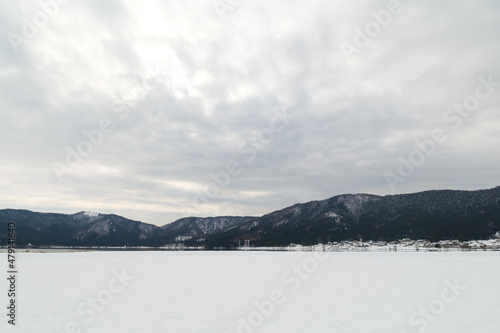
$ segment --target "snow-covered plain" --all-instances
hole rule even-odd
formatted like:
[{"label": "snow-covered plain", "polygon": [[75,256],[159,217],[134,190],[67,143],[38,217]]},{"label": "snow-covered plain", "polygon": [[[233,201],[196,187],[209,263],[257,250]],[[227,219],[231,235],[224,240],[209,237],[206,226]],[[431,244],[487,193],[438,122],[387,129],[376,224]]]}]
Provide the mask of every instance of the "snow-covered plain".
[{"label": "snow-covered plain", "polygon": [[[255,332],[278,333],[367,332],[400,333],[425,332],[454,333],[467,332],[500,333],[500,252],[377,253],[263,252],[171,252],[21,253],[17,255],[19,271],[17,326],[7,325],[7,280],[0,281],[0,303],[5,312],[0,323],[0,332],[35,332],[40,333],[73,332],[89,333],[106,332],[163,332],[184,333]],[[7,272],[7,256],[2,252],[2,265]]]}]

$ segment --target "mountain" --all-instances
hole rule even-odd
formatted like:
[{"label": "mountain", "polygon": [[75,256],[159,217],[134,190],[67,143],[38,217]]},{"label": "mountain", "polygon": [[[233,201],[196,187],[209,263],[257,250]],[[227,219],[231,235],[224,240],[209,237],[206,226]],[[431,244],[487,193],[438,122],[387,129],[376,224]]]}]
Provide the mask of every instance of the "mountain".
[{"label": "mountain", "polygon": [[263,216],[220,234],[207,238],[207,247],[228,247],[235,246],[246,240],[257,246],[280,246],[292,243],[307,245],[328,241],[356,240],[378,240],[391,241],[405,238],[435,241],[446,239],[468,240],[489,238],[500,230],[500,186],[489,190],[469,191],[455,191],[449,190],[429,191],[411,194],[379,196],[366,194],[348,194],[336,196],[326,200],[298,204]]},{"label": "mountain", "polygon": [[[9,222],[16,222],[16,244],[23,247],[29,243],[34,245],[45,246],[53,245],[64,246],[121,246],[129,244],[141,244],[147,239],[153,236],[158,227],[153,225],[127,219],[123,217],[111,214],[102,214],[87,212],[80,212],[72,215],[49,213],[40,213],[23,210],[4,209],[0,211],[0,230],[6,230]],[[6,241],[5,237],[0,237],[0,245],[4,245]]]},{"label": "mountain", "polygon": [[255,219],[255,217],[238,217],[226,216],[224,217],[209,217],[205,218],[191,217],[183,218],[174,222],[161,227],[157,232],[153,238],[153,243],[159,245],[177,243],[182,243],[189,246],[204,245],[206,238],[218,234],[227,230],[245,223],[251,220]]},{"label": "mountain", "polygon": [[[113,214],[103,214],[88,212],[80,212],[72,215],[49,213],[40,213],[24,210],[5,209],[0,211],[0,230],[7,231],[7,227],[10,222],[16,222],[16,244],[21,247],[30,244],[37,246],[162,246],[173,243],[184,243],[191,245],[199,245],[207,235],[216,234],[243,223],[255,217],[232,217],[184,218],[161,227],[132,220]],[[6,233],[0,233],[0,246],[5,246],[7,240]]]},{"label": "mountain", "polygon": [[330,241],[355,240],[378,240],[391,241],[403,238],[437,240],[448,239],[469,240],[490,238],[500,230],[500,186],[489,190],[467,191],[441,190],[407,194],[381,196],[366,194],[347,194],[335,196],[329,199],[298,204],[258,217],[186,217],[161,227],[124,218],[116,215],[82,212],[71,215],[8,209],[0,210],[0,246],[5,246],[8,222],[16,222],[18,246],[25,246],[29,243],[36,246],[163,246],[169,244],[182,244],[188,246],[204,246],[208,248],[229,248],[248,243],[258,246],[281,246],[293,243],[307,245]]}]

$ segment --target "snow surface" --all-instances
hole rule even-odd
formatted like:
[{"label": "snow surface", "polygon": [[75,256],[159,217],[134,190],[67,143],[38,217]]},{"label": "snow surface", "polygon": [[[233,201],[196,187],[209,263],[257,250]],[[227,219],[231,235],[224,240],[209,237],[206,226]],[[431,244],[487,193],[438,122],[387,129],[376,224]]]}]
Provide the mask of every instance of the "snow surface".
[{"label": "snow surface", "polygon": [[193,236],[179,236],[175,238],[175,241],[179,242],[180,241],[184,241],[189,240],[193,238]]},{"label": "snow surface", "polygon": [[[129,333],[163,332],[186,333],[254,332],[277,333],[369,332],[398,333],[426,332],[453,333],[467,332],[500,333],[500,252],[384,253],[258,252],[175,252],[125,252],[17,253],[19,272],[18,322],[15,328],[8,325],[5,313],[0,322],[0,332],[34,332]],[[0,301],[4,310],[7,302],[7,280],[0,278]],[[419,309],[431,309],[429,320],[418,314]],[[87,301],[98,295],[96,310],[88,306]],[[1,252],[0,257],[6,267],[7,255]],[[449,286],[458,283],[458,289],[452,291]],[[116,279],[116,275],[125,277],[122,283]],[[258,310],[259,304],[264,304],[263,310]]]},{"label": "snow surface", "polygon": [[97,212],[85,211],[84,214],[85,215],[89,217],[98,217],[99,215],[99,213]]},{"label": "snow surface", "polygon": [[326,215],[328,217],[339,217],[339,215],[334,212],[327,212]]}]

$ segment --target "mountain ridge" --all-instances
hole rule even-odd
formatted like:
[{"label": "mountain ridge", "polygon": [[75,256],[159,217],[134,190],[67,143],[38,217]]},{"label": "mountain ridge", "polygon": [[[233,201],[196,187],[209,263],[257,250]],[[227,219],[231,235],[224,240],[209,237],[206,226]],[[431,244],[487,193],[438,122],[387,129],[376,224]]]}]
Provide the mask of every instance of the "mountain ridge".
[{"label": "mountain ridge", "polygon": [[[185,217],[161,226],[141,222],[113,214],[105,214],[82,211],[74,214],[40,213],[28,210],[0,209],[0,228],[6,231],[8,222],[17,222],[18,245],[53,246],[163,246],[170,244],[180,244],[188,246],[221,247],[229,248],[248,243],[260,246],[281,246],[293,243],[308,245],[317,243],[319,239],[338,241],[355,239],[388,240],[403,238],[435,240],[439,238],[469,240],[491,236],[500,230],[500,186],[489,189],[468,191],[462,190],[431,190],[407,194],[386,195],[382,196],[364,193],[342,194],[326,199],[299,203],[259,216]],[[6,244],[5,234],[0,231],[0,247]]]}]

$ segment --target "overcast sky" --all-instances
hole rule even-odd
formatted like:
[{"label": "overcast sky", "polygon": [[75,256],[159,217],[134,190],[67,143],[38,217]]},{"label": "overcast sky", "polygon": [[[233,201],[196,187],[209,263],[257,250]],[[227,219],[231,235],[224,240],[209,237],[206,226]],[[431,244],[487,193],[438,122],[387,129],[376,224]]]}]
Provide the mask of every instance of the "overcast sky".
[{"label": "overcast sky", "polygon": [[483,189],[500,185],[500,62],[500,4],[496,1],[401,1],[400,5],[386,1],[328,1],[254,0],[166,1],[70,0],[63,3],[44,1],[1,1],[0,6],[0,208],[15,208],[46,212],[73,213],[84,210],[118,214],[132,219],[162,225],[186,216],[260,215],[300,202],[323,199],[345,193],[399,194],[432,189]]}]

